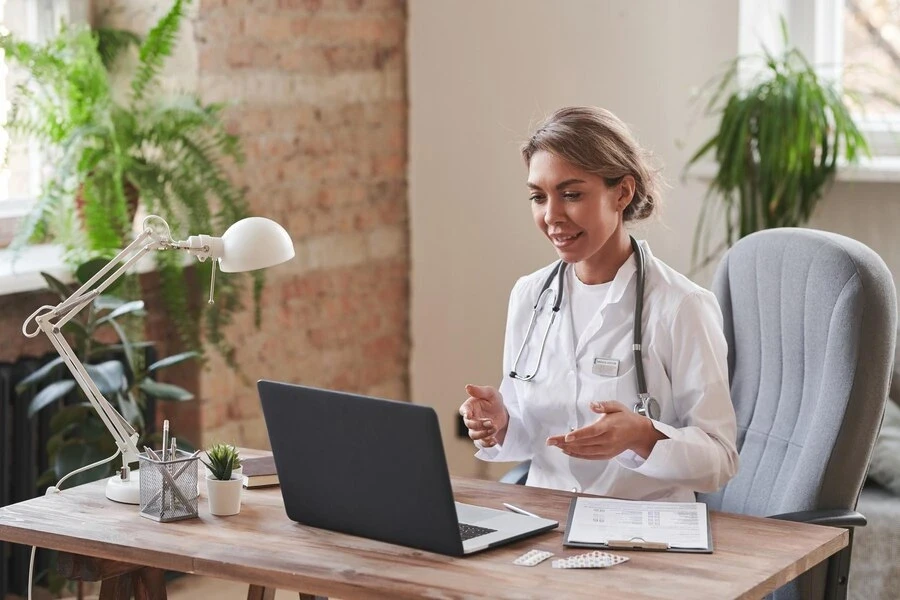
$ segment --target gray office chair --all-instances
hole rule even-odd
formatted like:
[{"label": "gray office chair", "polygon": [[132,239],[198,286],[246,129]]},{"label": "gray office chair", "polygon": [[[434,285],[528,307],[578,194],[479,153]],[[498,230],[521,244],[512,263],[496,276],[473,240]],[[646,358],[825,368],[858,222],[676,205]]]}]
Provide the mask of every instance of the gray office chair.
[{"label": "gray office chair", "polygon": [[[854,511],[882,417],[894,356],[897,314],[896,296],[892,276],[883,261],[869,247],[841,235],[807,229],[782,228],[759,232],[741,239],[724,256],[714,277],[713,290],[721,304],[728,347],[732,399],[737,417],[740,464],[738,473],[720,492],[698,496],[714,510],[845,527],[851,528],[865,525],[865,517]],[[774,598],[846,598],[850,555],[850,546],[819,567],[773,593]],[[500,480],[512,483],[524,483],[528,466],[524,462]]]},{"label": "gray office chair", "polygon": [[[762,231],[741,239],[723,256],[712,286],[722,309],[729,354],[731,392],[737,418],[737,442],[741,463],[737,475],[719,492],[699,496],[711,509],[850,528],[851,545],[853,527],[865,525],[865,517],[854,511],[881,421],[890,383],[896,338],[897,306],[892,275],[880,257],[863,244],[840,235],[807,229],[784,228]],[[850,546],[830,559],[827,566],[813,571],[775,592],[775,598],[846,598],[850,555]]]}]

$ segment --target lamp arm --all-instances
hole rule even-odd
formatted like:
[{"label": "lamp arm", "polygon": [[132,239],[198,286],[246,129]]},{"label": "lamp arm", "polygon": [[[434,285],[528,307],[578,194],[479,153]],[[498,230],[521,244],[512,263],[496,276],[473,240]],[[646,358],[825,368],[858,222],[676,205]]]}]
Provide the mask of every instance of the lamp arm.
[{"label": "lamp arm", "polygon": [[[124,466],[137,461],[139,452],[136,446],[139,436],[131,425],[104,397],[62,334],[62,327],[111,285],[148,252],[172,247],[171,240],[162,239],[154,234],[150,228],[146,229],[78,289],[56,306],[45,305],[37,309],[23,324],[22,331],[26,337],[33,338],[41,331],[45,333],[106,427],[112,435],[123,457]],[[38,326],[29,331],[29,325],[32,321]]]},{"label": "lamp arm", "polygon": [[136,445],[140,436],[131,425],[108,401],[100,391],[58,328],[47,321],[42,321],[41,328],[48,337],[106,427],[112,435],[123,458],[123,465],[127,465],[138,461],[139,450]]}]

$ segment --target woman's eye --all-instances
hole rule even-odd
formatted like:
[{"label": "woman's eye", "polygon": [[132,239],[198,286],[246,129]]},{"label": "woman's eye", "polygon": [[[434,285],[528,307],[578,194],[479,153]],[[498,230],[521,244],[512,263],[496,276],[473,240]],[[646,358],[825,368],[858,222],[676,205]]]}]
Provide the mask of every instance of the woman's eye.
[{"label": "woman's eye", "polygon": [[569,200],[576,200],[581,196],[581,192],[565,192],[563,195],[564,199]]},{"label": "woman's eye", "polygon": [[536,203],[541,203],[544,199],[544,197],[540,195],[531,195],[529,199],[530,199],[531,202]]}]

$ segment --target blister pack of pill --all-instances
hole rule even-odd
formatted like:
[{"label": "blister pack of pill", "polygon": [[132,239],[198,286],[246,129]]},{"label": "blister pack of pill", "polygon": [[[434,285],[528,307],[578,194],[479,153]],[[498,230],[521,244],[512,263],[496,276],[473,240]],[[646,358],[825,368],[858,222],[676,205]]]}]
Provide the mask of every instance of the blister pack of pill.
[{"label": "blister pack of pill", "polygon": [[553,568],[567,569],[580,568],[607,568],[628,561],[629,557],[598,551],[591,552],[562,559],[555,560],[551,563]]},{"label": "blister pack of pill", "polygon": [[534,566],[554,555],[551,552],[533,549],[515,559],[514,564],[521,566]]}]

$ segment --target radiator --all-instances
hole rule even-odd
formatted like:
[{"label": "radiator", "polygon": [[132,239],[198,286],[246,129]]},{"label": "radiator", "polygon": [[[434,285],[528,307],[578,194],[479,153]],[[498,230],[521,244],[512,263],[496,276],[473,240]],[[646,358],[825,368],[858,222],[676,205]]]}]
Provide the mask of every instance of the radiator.
[{"label": "radiator", "polygon": [[[43,364],[57,355],[53,354],[42,358],[23,358],[14,363],[0,363],[0,506],[29,499],[43,491],[37,489],[37,479],[48,467],[46,447],[50,429],[48,425],[55,408],[49,407],[33,418],[27,416],[28,405],[33,395],[29,391],[17,397],[15,389],[16,384]],[[27,589],[28,565],[30,553],[30,547],[2,542],[0,546],[0,600],[13,593],[25,596]],[[35,566],[35,574],[46,568],[48,557],[40,551]]]}]

